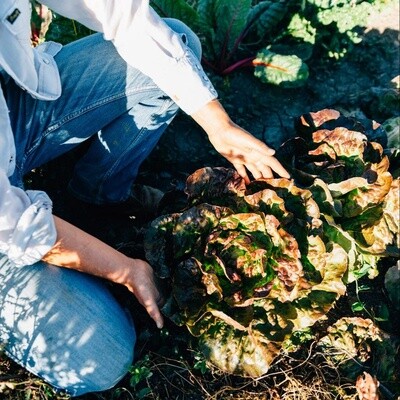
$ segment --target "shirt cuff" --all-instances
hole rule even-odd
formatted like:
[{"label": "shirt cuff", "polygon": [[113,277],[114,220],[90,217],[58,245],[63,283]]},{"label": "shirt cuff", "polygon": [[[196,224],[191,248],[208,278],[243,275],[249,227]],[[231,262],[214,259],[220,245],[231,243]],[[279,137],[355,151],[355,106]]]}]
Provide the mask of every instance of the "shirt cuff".
[{"label": "shirt cuff", "polygon": [[15,265],[20,266],[31,265],[41,260],[43,257],[55,244],[57,235],[54,220],[52,213],[52,203],[48,196],[44,192],[38,191],[25,191],[31,201],[31,205],[23,212],[18,221],[11,238],[7,256]]},{"label": "shirt cuff", "polygon": [[173,59],[173,63],[170,67],[173,72],[171,75],[177,77],[177,79],[170,80],[165,74],[162,80],[161,78],[157,83],[164,92],[168,94],[171,98],[186,114],[191,115],[199,110],[209,102],[217,98],[218,94],[210,80],[205,73],[199,61],[190,48],[187,48],[181,57]]}]

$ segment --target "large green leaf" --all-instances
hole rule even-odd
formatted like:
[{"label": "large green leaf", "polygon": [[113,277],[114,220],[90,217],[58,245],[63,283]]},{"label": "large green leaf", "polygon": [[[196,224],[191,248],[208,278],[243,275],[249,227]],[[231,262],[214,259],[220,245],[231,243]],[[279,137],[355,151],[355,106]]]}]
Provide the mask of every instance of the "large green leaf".
[{"label": "large green leaf", "polygon": [[178,19],[187,24],[188,26],[193,28],[197,23],[198,19],[197,11],[184,0],[152,0],[151,3],[152,8],[162,17],[166,17]]},{"label": "large green leaf", "polygon": [[255,66],[254,74],[263,82],[284,87],[298,87],[304,85],[309,75],[308,67],[300,58],[295,55],[282,55],[274,53],[266,49],[265,49],[258,53],[253,63]]},{"label": "large green leaf", "polygon": [[370,278],[376,277],[378,273],[377,266],[379,259],[386,254],[372,254],[367,248],[362,246],[352,235],[352,234],[344,230],[340,225],[335,223],[334,219],[327,215],[322,216],[326,222],[324,229],[325,235],[333,242],[341,246],[347,254],[348,262],[348,266],[345,278],[345,283],[350,283],[355,281],[361,277],[368,274]]},{"label": "large green leaf", "polygon": [[292,17],[287,28],[288,34],[297,39],[299,39],[306,43],[314,45],[316,41],[316,36],[317,30],[308,19],[296,12]]},{"label": "large green leaf", "polygon": [[266,0],[260,2],[251,8],[247,18],[246,30],[255,29],[259,37],[263,37],[280,22],[287,13],[288,6],[289,0],[282,0],[274,1]]},{"label": "large green leaf", "polygon": [[227,58],[244,28],[251,4],[251,0],[199,0],[198,4],[199,24],[205,34],[211,39],[207,42],[213,46],[215,58],[222,64],[228,61]]}]

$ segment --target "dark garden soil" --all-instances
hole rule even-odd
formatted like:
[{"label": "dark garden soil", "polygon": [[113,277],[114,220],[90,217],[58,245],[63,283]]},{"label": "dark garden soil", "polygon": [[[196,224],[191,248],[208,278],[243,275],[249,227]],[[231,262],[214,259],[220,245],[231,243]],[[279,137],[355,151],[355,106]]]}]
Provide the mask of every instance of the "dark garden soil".
[{"label": "dark garden soil", "polygon": [[[396,96],[395,80],[399,75],[399,51],[398,6],[391,13],[376,17],[371,23],[371,27],[364,35],[364,40],[346,57],[340,61],[316,59],[310,64],[310,77],[304,88],[286,89],[265,85],[252,75],[252,70],[243,70],[226,77],[211,76],[213,81],[220,94],[220,99],[230,114],[233,120],[275,148],[292,136],[294,119],[301,114],[326,108],[333,108],[361,120],[368,118],[381,123],[390,117],[400,115],[399,109],[381,107],[382,96]],[[67,155],[32,173],[29,179],[32,187],[46,190],[53,199],[55,212],[131,256],[143,257],[142,243],[143,223],[133,216],[121,218],[104,215],[73,201],[66,192],[66,181],[71,173],[72,165],[84,147],[73,154]],[[142,166],[138,182],[168,191],[182,188],[188,175],[203,166],[227,166],[226,161],[214,151],[203,132],[187,116],[180,114],[169,128],[149,158]],[[204,380],[198,384],[198,377],[178,372],[185,369],[184,360],[178,356],[185,353],[188,339],[187,334],[181,331],[175,332],[173,326],[167,323],[167,333],[157,333],[146,315],[136,315],[136,322],[139,330],[138,357],[142,357],[150,351],[170,357],[175,354],[169,370],[161,367],[157,376],[159,387],[164,386],[161,381],[169,381],[169,388],[159,389],[164,398],[199,399],[206,397],[199,387],[208,383]],[[117,294],[137,310],[138,306],[132,298],[118,288]],[[230,384],[241,385],[244,381],[228,382],[228,378],[219,376],[219,387]],[[249,393],[258,391],[254,385],[249,388]],[[255,396],[239,398],[268,398]],[[211,389],[218,390],[215,382]],[[170,201],[178,201],[172,196]],[[190,387],[197,388],[190,392]]]}]

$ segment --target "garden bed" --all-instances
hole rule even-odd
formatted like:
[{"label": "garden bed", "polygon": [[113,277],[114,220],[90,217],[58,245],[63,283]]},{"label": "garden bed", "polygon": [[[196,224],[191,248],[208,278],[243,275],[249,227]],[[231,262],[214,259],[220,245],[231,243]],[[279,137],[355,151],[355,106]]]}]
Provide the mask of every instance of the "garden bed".
[{"label": "garden bed", "polygon": [[[251,71],[243,70],[224,78],[210,74],[220,96],[221,101],[235,121],[276,149],[286,140],[294,136],[294,120],[302,114],[329,108],[339,110],[342,114],[352,116],[361,121],[372,120],[382,123],[389,118],[399,116],[398,102],[399,68],[399,46],[398,5],[395,4],[370,20],[370,26],[363,35],[363,41],[346,57],[338,61],[322,59],[313,61],[310,66],[310,76],[305,86],[291,89],[284,89],[264,84],[254,78]],[[104,393],[85,396],[81,399],[227,399],[356,399],[355,385],[356,377],[349,372],[346,376],[330,363],[323,351],[310,340],[310,344],[291,354],[282,354],[274,363],[266,375],[256,379],[245,378],[224,373],[210,365],[196,347],[196,341],[185,328],[168,321],[163,331],[158,331],[146,315],[136,313],[135,320],[138,331],[138,341],[136,362],[129,376],[116,388]],[[188,176],[200,167],[229,166],[212,148],[204,134],[187,116],[180,113],[140,171],[138,182],[172,192],[179,196]],[[53,199],[55,212],[131,256],[144,257],[143,241],[146,226],[131,218],[101,218],[84,210],[78,210],[66,201],[65,185],[59,177],[68,178],[75,160],[84,149],[79,149],[74,153],[63,157],[32,173],[29,180],[32,187],[46,190]],[[366,278],[348,287],[348,293],[340,298],[336,306],[319,326],[320,332],[325,332],[330,322],[349,315],[368,318],[372,317],[380,328],[389,330],[391,334],[399,331],[399,324],[385,321],[383,304],[387,303],[382,275],[372,281]],[[54,394],[50,388],[18,367],[2,356],[0,372],[0,399],[64,399],[69,397]],[[391,371],[395,381],[381,382],[381,394],[391,400],[400,394],[400,362],[397,343],[397,370]],[[139,307],[133,297],[118,287],[114,287],[115,294],[133,310]],[[383,357],[372,362],[385,368],[384,357],[393,355],[382,350]],[[371,363],[366,365],[366,370],[375,372]],[[358,309],[353,306],[357,303],[366,305]]]}]

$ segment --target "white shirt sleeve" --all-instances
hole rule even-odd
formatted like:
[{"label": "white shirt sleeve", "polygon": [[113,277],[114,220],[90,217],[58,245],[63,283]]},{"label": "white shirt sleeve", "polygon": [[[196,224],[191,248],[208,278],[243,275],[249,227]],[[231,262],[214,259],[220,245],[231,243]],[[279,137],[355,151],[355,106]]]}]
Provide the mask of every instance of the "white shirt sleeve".
[{"label": "white shirt sleeve", "polygon": [[26,191],[11,185],[8,176],[15,170],[15,148],[8,113],[8,108],[0,87],[0,253],[5,255],[17,266],[31,265],[40,260],[53,246],[56,240],[56,230],[52,213],[52,204],[49,198],[43,191]]},{"label": "white shirt sleeve", "polygon": [[188,114],[194,113],[207,103],[217,97],[217,93],[203,70],[199,61],[192,52],[182,41],[181,37],[170,29],[166,23],[149,7],[149,0],[67,0],[63,1],[55,0],[41,0],[42,3],[47,5],[56,12],[75,20],[96,31],[103,32],[105,39],[112,41],[119,53],[127,63],[147,75],[169,96],[175,101],[182,110]]},{"label": "white shirt sleeve", "polygon": [[56,230],[52,213],[52,204],[50,199],[44,192],[38,191],[25,191],[11,185],[4,171],[0,168],[0,252],[8,257],[8,259],[18,266],[31,265],[40,260],[53,247],[56,240]]}]

